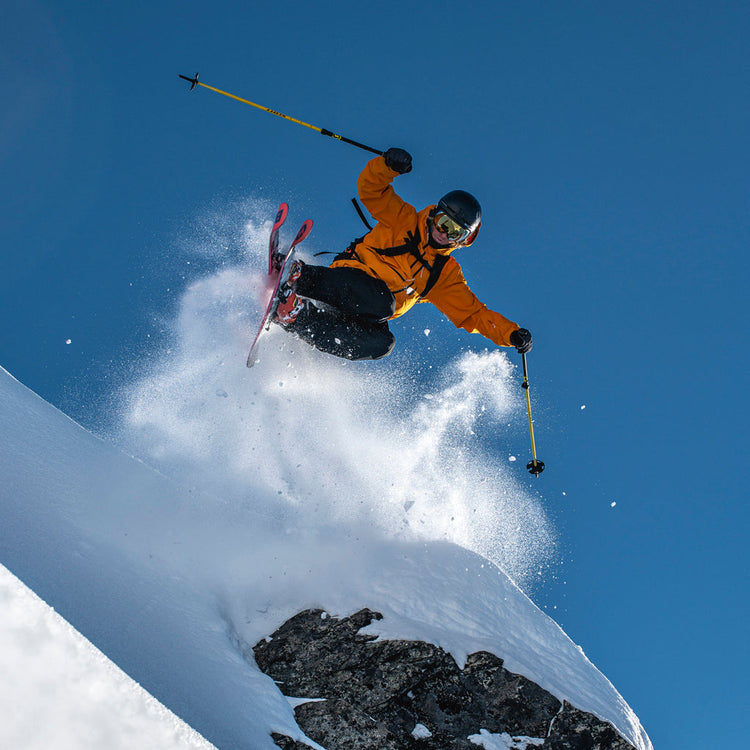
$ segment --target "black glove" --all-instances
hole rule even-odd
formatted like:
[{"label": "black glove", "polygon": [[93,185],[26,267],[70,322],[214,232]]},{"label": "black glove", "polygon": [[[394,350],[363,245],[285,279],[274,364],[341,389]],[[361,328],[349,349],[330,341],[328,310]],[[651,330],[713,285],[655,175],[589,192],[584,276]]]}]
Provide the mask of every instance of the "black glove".
[{"label": "black glove", "polygon": [[399,148],[389,148],[384,154],[385,162],[388,167],[401,174],[409,173],[412,168],[412,156],[406,150]]},{"label": "black glove", "polygon": [[509,338],[510,342],[517,350],[521,354],[527,354],[532,348],[532,338],[531,334],[527,329],[519,328],[511,333]]}]

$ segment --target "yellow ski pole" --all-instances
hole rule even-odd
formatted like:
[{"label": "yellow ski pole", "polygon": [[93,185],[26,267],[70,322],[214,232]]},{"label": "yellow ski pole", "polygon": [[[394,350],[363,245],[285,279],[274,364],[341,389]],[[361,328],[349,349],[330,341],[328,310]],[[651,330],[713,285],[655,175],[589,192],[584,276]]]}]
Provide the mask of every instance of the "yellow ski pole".
[{"label": "yellow ski pole", "polygon": [[522,386],[525,389],[528,418],[530,433],[532,452],[532,461],[529,462],[526,467],[529,472],[537,477],[544,470],[545,464],[537,459],[532,415],[531,411],[530,390],[530,386],[528,378],[528,372],[526,355],[525,352],[522,356],[524,380]]},{"label": "yellow ski pole", "polygon": [[269,113],[316,131],[324,135],[352,145],[378,155],[382,155],[384,152],[335,133],[329,130],[313,125],[279,112],[204,83],[198,80],[198,72],[193,79],[180,74],[180,78],[191,83],[191,91],[197,86],[205,88],[227,97]]}]

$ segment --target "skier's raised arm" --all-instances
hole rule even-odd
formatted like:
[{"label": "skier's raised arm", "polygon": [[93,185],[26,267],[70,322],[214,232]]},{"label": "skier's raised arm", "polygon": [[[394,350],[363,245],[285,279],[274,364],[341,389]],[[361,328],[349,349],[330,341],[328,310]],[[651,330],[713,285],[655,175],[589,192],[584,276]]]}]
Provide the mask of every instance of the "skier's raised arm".
[{"label": "skier's raised arm", "polygon": [[360,199],[371,214],[377,221],[392,225],[399,222],[406,212],[411,212],[415,210],[397,195],[391,184],[398,175],[410,172],[412,168],[412,156],[404,150],[399,148],[390,148],[381,156],[376,157],[367,163],[358,178],[357,185]]}]

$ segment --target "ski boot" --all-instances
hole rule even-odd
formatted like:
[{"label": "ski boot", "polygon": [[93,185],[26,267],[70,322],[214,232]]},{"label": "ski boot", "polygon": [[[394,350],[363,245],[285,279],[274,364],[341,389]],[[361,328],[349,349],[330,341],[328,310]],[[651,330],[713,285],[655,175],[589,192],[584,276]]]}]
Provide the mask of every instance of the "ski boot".
[{"label": "ski boot", "polygon": [[305,306],[305,301],[297,296],[294,290],[294,285],[301,275],[303,265],[301,261],[294,261],[290,267],[289,274],[279,287],[278,296],[278,303],[273,317],[273,321],[286,328],[292,325],[301,311]]}]

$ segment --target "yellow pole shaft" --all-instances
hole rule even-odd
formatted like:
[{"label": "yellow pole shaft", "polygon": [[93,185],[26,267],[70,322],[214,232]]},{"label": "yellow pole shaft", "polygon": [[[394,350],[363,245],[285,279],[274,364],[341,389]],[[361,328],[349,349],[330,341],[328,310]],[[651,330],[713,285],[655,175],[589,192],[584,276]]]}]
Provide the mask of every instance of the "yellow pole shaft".
[{"label": "yellow pole shaft", "polygon": [[533,462],[536,467],[537,461],[533,423],[529,391],[528,380],[525,380],[525,387],[528,417],[530,432],[531,442]]},{"label": "yellow pole shaft", "polygon": [[208,89],[217,93],[259,109],[295,123],[309,128],[322,133],[323,129],[266,107],[204,83],[196,81],[197,85]]},{"label": "yellow pole shaft", "polygon": [[538,477],[541,472],[544,468],[544,464],[537,459],[532,413],[531,411],[530,388],[527,365],[526,354],[522,353],[523,373],[524,378],[522,386],[526,394],[526,402],[531,442],[533,461],[526,465],[530,472]]},{"label": "yellow pole shaft", "polygon": [[191,90],[197,86],[205,88],[219,94],[235,100],[279,117],[286,120],[308,128],[325,135],[367,151],[381,156],[384,152],[367,145],[335,133],[327,129],[316,126],[279,112],[204,83],[198,80],[198,73],[192,78],[182,75],[178,77],[191,83]]}]

